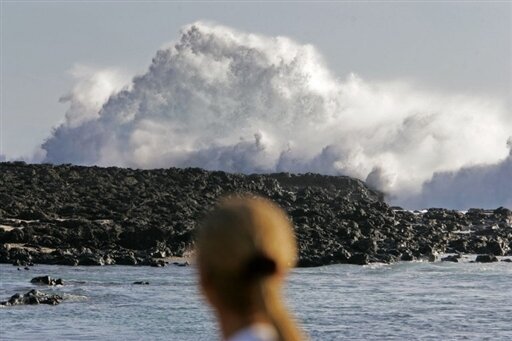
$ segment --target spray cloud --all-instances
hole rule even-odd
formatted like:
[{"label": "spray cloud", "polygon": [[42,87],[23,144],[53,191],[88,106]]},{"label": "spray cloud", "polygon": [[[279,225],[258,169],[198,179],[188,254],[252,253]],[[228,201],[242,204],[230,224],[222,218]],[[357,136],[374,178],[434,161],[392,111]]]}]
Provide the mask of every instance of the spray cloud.
[{"label": "spray cloud", "polygon": [[[240,32],[223,26],[198,22],[184,27],[178,41],[157,52],[147,72],[137,77],[124,89],[100,80],[114,78],[105,73],[91,75],[82,86],[78,85],[64,100],[71,102],[65,121],[42,146],[46,153],[45,162],[109,165],[143,168],[192,166],[232,172],[270,172],[274,171],[313,172],[355,176],[388,193],[392,201],[407,206],[436,202],[436,190],[428,190],[440,181],[446,184],[447,174],[452,179],[459,170],[482,164],[501,166],[508,154],[506,141],[512,134],[512,121],[504,103],[492,98],[431,93],[418,90],[406,82],[368,82],[353,74],[342,80],[335,78],[326,67],[320,55],[313,46],[299,44],[285,37],[268,37]],[[511,181],[512,175],[505,170],[504,178]],[[95,95],[97,88],[100,94],[112,94],[108,96]],[[429,192],[428,201],[423,194]]]}]

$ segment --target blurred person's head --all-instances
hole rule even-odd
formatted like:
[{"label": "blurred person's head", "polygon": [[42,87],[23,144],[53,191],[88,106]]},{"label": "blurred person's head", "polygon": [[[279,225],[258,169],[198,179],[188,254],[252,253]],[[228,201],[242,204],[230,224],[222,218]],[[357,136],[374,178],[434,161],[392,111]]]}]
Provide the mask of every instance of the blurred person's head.
[{"label": "blurred person's head", "polygon": [[284,211],[269,201],[259,197],[243,197],[241,198],[227,198],[221,201],[203,222],[199,229],[197,241],[197,257],[201,289],[217,314],[224,338],[228,338],[238,331],[255,324],[270,325],[275,332],[276,339],[285,341],[301,339],[301,334],[282,302],[281,288],[286,274],[297,262],[297,246],[291,223]]}]

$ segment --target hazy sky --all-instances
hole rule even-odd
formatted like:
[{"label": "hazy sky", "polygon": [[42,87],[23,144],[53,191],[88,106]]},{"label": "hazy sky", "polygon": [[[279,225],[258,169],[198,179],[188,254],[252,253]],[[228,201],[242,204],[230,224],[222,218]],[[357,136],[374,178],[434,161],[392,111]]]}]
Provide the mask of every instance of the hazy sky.
[{"label": "hazy sky", "polygon": [[409,80],[419,88],[442,93],[471,93],[502,98],[511,103],[512,51],[512,2],[404,2],[256,3],[206,2],[184,3],[173,2],[99,1],[76,2],[48,1],[1,1],[2,117],[1,154],[11,157],[27,156],[50,135],[51,129],[62,121],[67,105],[57,102],[61,96],[68,93],[74,81],[69,72],[77,64],[100,68],[115,67],[130,75],[144,72],[155,53],[161,46],[178,38],[180,26],[199,20],[209,20],[245,31],[273,36],[285,35],[299,42],[316,46],[335,75],[344,79],[351,71],[368,80]]}]

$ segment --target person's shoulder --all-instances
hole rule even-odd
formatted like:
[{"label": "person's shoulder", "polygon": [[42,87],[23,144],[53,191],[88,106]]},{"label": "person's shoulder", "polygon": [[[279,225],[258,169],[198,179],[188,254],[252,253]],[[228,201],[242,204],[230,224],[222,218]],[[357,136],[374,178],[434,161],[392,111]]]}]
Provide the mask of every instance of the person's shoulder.
[{"label": "person's shoulder", "polygon": [[278,335],[274,327],[270,325],[266,324],[254,324],[241,330],[227,340],[228,341],[278,341]]}]

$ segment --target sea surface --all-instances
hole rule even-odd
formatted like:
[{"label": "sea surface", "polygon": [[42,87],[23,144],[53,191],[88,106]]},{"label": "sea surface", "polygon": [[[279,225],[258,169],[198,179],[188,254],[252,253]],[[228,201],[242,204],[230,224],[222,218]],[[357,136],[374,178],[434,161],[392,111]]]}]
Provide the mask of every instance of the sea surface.
[{"label": "sea surface", "polygon": [[[366,266],[340,265],[295,269],[291,275],[286,288],[287,299],[301,325],[312,340],[512,340],[512,263],[490,263],[407,262],[390,265],[374,265]],[[58,306],[21,306],[0,308],[0,340],[219,340],[218,331],[213,314],[200,296],[196,286],[196,273],[194,267],[169,266],[162,268],[118,266],[92,267],[77,267],[36,265],[28,271],[19,271],[13,265],[0,264],[0,300],[5,300],[17,292],[24,293],[34,288],[51,291],[64,295],[65,300]],[[40,274],[64,279],[66,285],[52,288],[30,284],[30,279]],[[133,281],[149,281],[150,285],[133,285]]]}]

